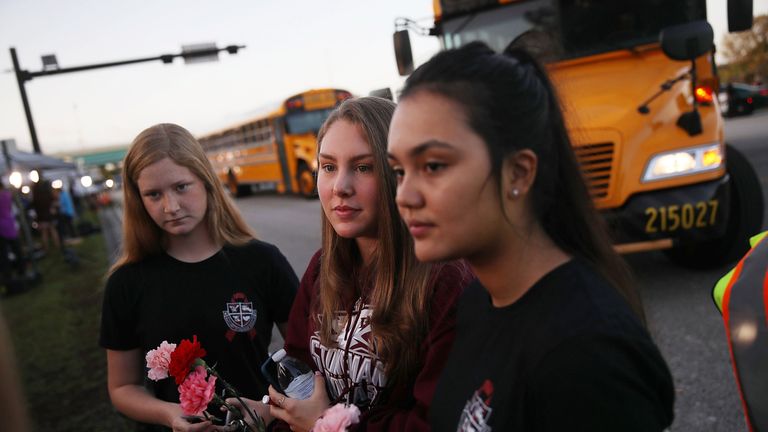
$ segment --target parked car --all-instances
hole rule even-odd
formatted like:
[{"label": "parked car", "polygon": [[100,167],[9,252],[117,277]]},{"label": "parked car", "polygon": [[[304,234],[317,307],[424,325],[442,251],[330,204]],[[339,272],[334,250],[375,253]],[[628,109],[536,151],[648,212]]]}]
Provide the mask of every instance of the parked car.
[{"label": "parked car", "polygon": [[764,86],[759,86],[740,83],[729,83],[728,85],[721,87],[718,97],[722,111],[726,116],[749,115],[756,109],[768,107],[768,89]]}]

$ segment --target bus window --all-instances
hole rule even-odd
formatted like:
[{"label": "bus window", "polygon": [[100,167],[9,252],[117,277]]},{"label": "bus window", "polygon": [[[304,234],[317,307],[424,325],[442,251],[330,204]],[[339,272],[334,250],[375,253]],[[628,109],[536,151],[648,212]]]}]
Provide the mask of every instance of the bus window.
[{"label": "bus window", "polygon": [[551,0],[535,0],[533,1],[523,2],[501,9],[476,13],[461,17],[447,20],[443,23],[444,47],[448,49],[455,48],[477,40],[483,41],[497,51],[501,51],[517,37],[533,29],[543,29],[553,27],[547,20],[551,20],[554,15],[551,6]]},{"label": "bus window", "polygon": [[296,112],[286,115],[286,133],[293,134],[317,133],[325,120],[329,115],[333,108],[327,108],[327,109],[303,112]]},{"label": "bus window", "polygon": [[673,25],[706,18],[706,0],[640,0],[626,1],[604,0],[533,0],[518,2],[501,8],[483,11],[447,19],[442,24],[444,49],[456,48],[476,40],[482,40],[498,52],[503,51],[512,41],[536,53],[546,51],[543,57],[549,60],[566,59],[657,42],[660,29]]},{"label": "bus window", "polygon": [[565,57],[574,57],[657,42],[661,30],[665,27],[706,18],[704,0],[646,0],[642,1],[574,0],[560,0],[560,13],[562,17],[562,44]]}]

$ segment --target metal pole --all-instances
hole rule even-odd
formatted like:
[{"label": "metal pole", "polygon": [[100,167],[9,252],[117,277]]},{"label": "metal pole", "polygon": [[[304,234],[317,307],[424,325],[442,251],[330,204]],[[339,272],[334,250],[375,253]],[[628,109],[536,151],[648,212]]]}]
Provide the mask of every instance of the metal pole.
[{"label": "metal pole", "polygon": [[34,72],[26,72],[25,77],[29,80],[38,77],[54,75],[68,73],[85,71],[103,68],[127,65],[160,60],[164,63],[172,63],[174,58],[182,55],[180,54],[171,55],[169,54],[164,55],[130,60],[103,63],[66,68],[59,68]]},{"label": "metal pole", "polygon": [[159,56],[96,64],[67,68],[60,68],[35,72],[29,72],[20,68],[15,49],[11,46],[10,51],[14,67],[15,73],[21,96],[30,132],[33,148],[35,153],[41,153],[41,151],[25,89],[25,82],[37,77],[84,71],[88,70],[132,64],[160,60],[164,63],[172,63],[175,58],[179,57],[190,58],[203,57],[225,51],[231,54],[236,54],[239,49],[245,48],[245,45],[230,45],[223,48],[214,48],[177,54],[165,54]]},{"label": "metal pole", "polygon": [[33,147],[35,153],[41,153],[41,151],[34,124],[30,107],[29,105],[24,83],[28,79],[26,71],[21,70],[17,57],[15,48],[11,46],[10,51],[15,73],[25,112]]},{"label": "metal pole", "polygon": [[[12,192],[13,198],[19,212],[19,217],[23,235],[27,246],[28,259],[35,277],[39,274],[37,269],[36,260],[34,256],[34,246],[28,222],[26,216],[26,209],[21,201],[18,190],[11,186],[9,188]],[[7,172],[10,174],[12,171],[12,164],[8,149],[6,140],[2,140],[0,143],[2,146],[2,153],[5,160]]]}]

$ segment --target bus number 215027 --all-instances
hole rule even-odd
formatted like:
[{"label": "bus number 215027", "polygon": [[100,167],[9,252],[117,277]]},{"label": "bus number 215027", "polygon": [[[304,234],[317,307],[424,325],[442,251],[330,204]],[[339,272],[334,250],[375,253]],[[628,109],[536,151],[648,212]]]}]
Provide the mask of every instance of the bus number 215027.
[{"label": "bus number 215027", "polygon": [[718,206],[719,204],[717,200],[711,200],[707,201],[702,201],[680,205],[673,205],[657,207],[649,207],[645,209],[645,214],[647,218],[645,229],[645,233],[671,232],[682,229],[686,230],[694,228],[704,228],[715,225]]}]

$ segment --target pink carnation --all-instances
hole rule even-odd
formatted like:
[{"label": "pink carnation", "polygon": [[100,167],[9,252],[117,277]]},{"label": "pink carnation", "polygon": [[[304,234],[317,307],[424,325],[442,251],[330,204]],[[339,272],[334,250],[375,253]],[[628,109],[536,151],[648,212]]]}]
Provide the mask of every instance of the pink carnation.
[{"label": "pink carnation", "polygon": [[185,415],[198,415],[202,413],[213,398],[215,391],[216,375],[207,376],[206,369],[202,366],[197,366],[186,378],[184,382],[178,387],[180,398],[180,402],[182,410]]},{"label": "pink carnation", "polygon": [[357,406],[353,405],[347,407],[342,404],[337,404],[325,411],[322,417],[317,420],[311,432],[341,432],[346,431],[346,428],[353,424],[358,423],[360,412]]},{"label": "pink carnation", "polygon": [[148,376],[152,380],[157,381],[168,377],[171,354],[176,349],[176,344],[171,344],[164,340],[157,349],[151,350],[146,354],[146,364],[149,369]]}]

